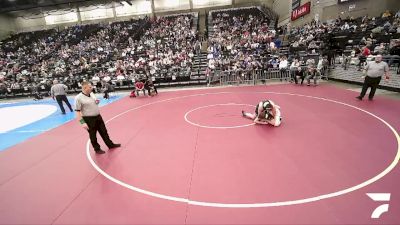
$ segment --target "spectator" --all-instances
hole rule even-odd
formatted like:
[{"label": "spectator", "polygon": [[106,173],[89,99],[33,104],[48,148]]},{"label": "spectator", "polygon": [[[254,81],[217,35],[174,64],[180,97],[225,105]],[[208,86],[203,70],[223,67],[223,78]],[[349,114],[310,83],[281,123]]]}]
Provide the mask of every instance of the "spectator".
[{"label": "spectator", "polygon": [[301,65],[298,59],[299,58],[295,58],[291,64],[290,69],[291,80],[289,81],[295,81],[297,85],[297,81],[296,77],[299,69],[299,67],[301,71]]},{"label": "spectator", "polygon": [[301,83],[300,84],[302,85],[306,76],[304,71],[303,71],[302,67],[297,67],[297,71],[296,69],[294,79],[295,80],[295,84],[298,84],[299,79],[301,79]]},{"label": "spectator", "polygon": [[395,18],[400,18],[400,8],[395,15]]},{"label": "spectator", "polygon": [[283,55],[279,61],[280,78],[280,80],[285,79],[285,80],[287,79],[286,74],[286,73],[288,66],[288,62],[285,56],[284,57]]},{"label": "spectator", "polygon": [[366,61],[367,57],[371,54],[371,52],[368,47],[369,46],[364,46],[362,49],[361,56],[360,54],[359,61],[358,70],[361,71],[362,64],[363,65]]},{"label": "spectator", "polygon": [[392,17],[390,16],[392,16],[389,10],[387,10],[382,14],[382,18]]},{"label": "spectator", "polygon": [[382,61],[382,55],[378,55],[375,57],[375,61],[370,62],[365,68],[364,72],[365,76],[364,84],[363,85],[362,90],[359,96],[355,97],[360,100],[362,100],[365,95],[368,88],[371,87],[371,89],[369,95],[369,100],[373,100],[374,95],[377,88],[380,82],[383,75],[385,75],[385,79],[387,80],[390,78],[389,75],[389,68],[387,64],[387,63]]},{"label": "spectator", "polygon": [[68,88],[66,85],[58,83],[58,80],[54,80],[53,82],[53,86],[51,88],[51,95],[54,101],[55,100],[56,100],[62,112],[62,114],[66,114],[65,110],[63,106],[63,102],[65,102],[69,108],[72,113],[73,111],[73,110],[70,104],[66,95],[66,90],[67,92]]},{"label": "spectator", "polygon": [[384,54],[385,50],[385,48],[384,43],[380,43],[380,45],[376,46],[374,50],[375,55],[376,54],[381,54],[379,55]]}]

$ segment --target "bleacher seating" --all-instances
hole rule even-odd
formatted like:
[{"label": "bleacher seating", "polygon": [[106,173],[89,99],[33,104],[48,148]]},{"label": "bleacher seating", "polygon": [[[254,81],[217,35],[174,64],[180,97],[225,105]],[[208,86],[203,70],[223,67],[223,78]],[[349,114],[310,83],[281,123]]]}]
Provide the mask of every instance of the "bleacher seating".
[{"label": "bleacher seating", "polygon": [[[77,25],[61,29],[54,29],[16,34],[0,43],[0,97],[33,95],[38,92],[48,93],[53,79],[57,79],[68,85],[71,92],[78,91],[80,81],[87,80],[96,83],[97,89],[101,90],[102,79],[118,88],[132,88],[135,81],[152,77],[156,86],[187,84],[201,84],[215,82],[221,74],[240,74],[244,76],[262,75],[269,71],[276,70],[289,72],[294,58],[298,58],[305,73],[311,65],[306,62],[312,58],[314,67],[325,55],[323,69],[327,68],[326,62],[333,68],[332,62],[344,63],[344,69],[357,60],[363,46],[369,47],[373,54],[383,54],[392,71],[400,73],[400,42],[390,43],[400,37],[400,18],[388,17],[338,19],[332,23],[311,22],[300,27],[291,29],[287,36],[276,34],[275,27],[277,16],[270,9],[259,7],[247,7],[209,11],[207,51],[200,52],[203,39],[198,37],[198,13],[187,13],[165,16],[150,20],[149,18],[102,24]],[[288,67],[279,68],[279,61],[288,59]],[[280,28],[281,33],[285,33],[287,29]]]}]

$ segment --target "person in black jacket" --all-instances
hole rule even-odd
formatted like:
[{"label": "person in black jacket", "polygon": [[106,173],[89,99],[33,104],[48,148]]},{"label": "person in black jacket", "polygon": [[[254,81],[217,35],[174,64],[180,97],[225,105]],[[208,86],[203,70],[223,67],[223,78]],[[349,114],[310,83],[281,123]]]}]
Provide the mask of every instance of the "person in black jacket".
[{"label": "person in black jacket", "polygon": [[294,76],[295,84],[298,84],[299,83],[299,79],[301,79],[301,80],[300,84],[302,85],[306,76],[306,74],[303,70],[301,66],[299,68],[298,66],[295,72],[294,70]]},{"label": "person in black jacket", "polygon": [[151,78],[147,77],[146,78],[146,79],[144,83],[145,86],[144,87],[148,92],[148,96],[153,96],[153,94],[151,93],[152,89],[155,93],[156,94],[158,94],[157,88],[155,86]]}]

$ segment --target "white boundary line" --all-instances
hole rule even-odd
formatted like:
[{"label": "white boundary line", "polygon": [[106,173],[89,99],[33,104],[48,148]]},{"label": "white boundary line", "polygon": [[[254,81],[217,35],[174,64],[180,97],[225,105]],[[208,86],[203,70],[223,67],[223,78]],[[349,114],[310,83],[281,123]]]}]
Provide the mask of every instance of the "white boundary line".
[{"label": "white boundary line", "polygon": [[[0,134],[4,134],[17,133],[31,133],[42,132],[46,132],[50,130],[48,129],[44,129],[46,130],[28,130],[12,131],[0,132]],[[38,121],[33,121],[36,122]]]},{"label": "white boundary line", "polygon": [[185,113],[184,117],[185,121],[192,125],[197,126],[202,128],[217,129],[229,129],[240,128],[255,125],[255,123],[254,122],[249,124],[233,126],[207,126],[198,124],[193,122],[188,119],[188,115],[193,112],[200,109],[205,108],[216,106],[224,106],[229,105],[227,106],[238,105],[242,105],[254,107],[253,105],[247,104],[228,103],[224,103],[226,104],[217,104],[202,106],[191,110],[186,113]]},{"label": "white boundary line", "polygon": [[183,96],[152,102],[141,106],[130,109],[117,115],[106,121],[106,123],[131,111],[135,110],[155,104],[184,98],[209,95],[246,93],[249,94],[272,94],[296,96],[316,99],[336,103],[356,109],[369,115],[377,119],[386,125],[393,133],[396,138],[398,144],[397,153],[393,161],[387,168],[377,175],[364,182],[349,188],[344,189],[336,192],[321,195],[309,198],[278,202],[256,203],[226,203],[208,202],[196,201],[185,198],[170,196],[157,193],[142,189],[125,183],[111,176],[96,165],[90,154],[90,140],[87,141],[86,148],[87,158],[92,165],[98,172],[111,181],[124,187],[137,192],[154,197],[167,200],[185,203],[191,205],[210,207],[233,208],[251,208],[270,207],[296,205],[313,202],[321,200],[335,197],[355,191],[365,187],[381,179],[382,178],[395,168],[399,161],[400,157],[400,137],[396,130],[391,125],[381,118],[365,110],[352,105],[334,100],[318,97],[290,93],[268,92],[218,92],[214,93],[207,93]]}]

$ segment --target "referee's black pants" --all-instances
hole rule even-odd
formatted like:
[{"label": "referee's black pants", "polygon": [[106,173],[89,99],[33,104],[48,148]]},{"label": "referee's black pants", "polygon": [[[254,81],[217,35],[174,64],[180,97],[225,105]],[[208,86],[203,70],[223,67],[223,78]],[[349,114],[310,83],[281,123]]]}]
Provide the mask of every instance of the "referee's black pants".
[{"label": "referee's black pants", "polygon": [[101,149],[100,146],[97,141],[96,133],[99,132],[100,135],[107,146],[110,147],[114,145],[114,144],[110,139],[104,122],[100,114],[99,116],[86,116],[82,117],[86,123],[89,129],[88,130],[90,138],[91,143],[95,151],[99,151]]},{"label": "referee's black pants", "polygon": [[55,96],[56,98],[56,100],[63,114],[65,114],[65,110],[63,106],[63,100],[66,103],[72,113],[73,111],[73,110],[68,100],[66,95],[59,95]]},{"label": "referee's black pants", "polygon": [[295,71],[294,76],[295,84],[298,84],[299,80],[298,78],[302,79],[301,80],[301,84],[303,84],[305,77],[305,72],[301,71]]},{"label": "referee's black pants", "polygon": [[157,89],[153,84],[152,86],[148,85],[144,85],[146,86],[144,88],[148,91],[148,95],[151,96],[151,89],[152,87],[157,95],[158,93]]},{"label": "referee's black pants", "polygon": [[360,98],[362,98],[364,97],[366,93],[368,88],[371,87],[371,89],[369,95],[369,99],[372,100],[374,96],[376,90],[379,85],[380,81],[381,81],[381,77],[372,77],[366,76],[365,79],[362,89],[361,93],[360,94]]}]

